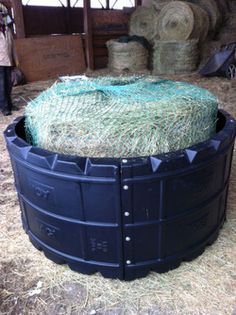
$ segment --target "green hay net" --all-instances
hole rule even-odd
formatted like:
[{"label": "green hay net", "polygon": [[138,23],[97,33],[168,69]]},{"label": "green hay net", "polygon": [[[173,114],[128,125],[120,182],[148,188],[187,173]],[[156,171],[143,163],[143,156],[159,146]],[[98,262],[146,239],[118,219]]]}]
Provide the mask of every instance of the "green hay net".
[{"label": "green hay net", "polygon": [[60,153],[92,157],[131,157],[152,155],[184,148],[208,139],[215,133],[217,116],[217,99],[208,91],[186,83],[163,80],[150,76],[142,76],[138,77],[104,77],[94,78],[80,77],[75,80],[67,80],[54,85],[28,104],[25,111],[26,119],[26,130],[28,139],[33,145]]}]

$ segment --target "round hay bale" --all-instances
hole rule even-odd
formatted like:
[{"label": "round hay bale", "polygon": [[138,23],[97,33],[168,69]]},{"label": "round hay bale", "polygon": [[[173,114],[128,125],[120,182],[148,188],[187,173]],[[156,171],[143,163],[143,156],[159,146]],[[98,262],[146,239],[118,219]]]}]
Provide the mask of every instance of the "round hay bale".
[{"label": "round hay bale", "polygon": [[209,25],[209,19],[206,12],[198,6],[193,4],[180,1],[172,1],[164,6],[159,15],[159,19],[158,26],[160,39],[165,40],[179,40],[198,39],[202,41],[205,39],[208,33]]},{"label": "round hay bale", "polygon": [[236,22],[235,13],[229,13],[227,17],[227,21],[226,26],[229,33],[234,32],[236,33]]},{"label": "round hay bale", "polygon": [[152,8],[142,7],[137,7],[137,8],[131,16],[130,23],[130,30],[129,34],[132,35],[136,35],[145,37],[150,43],[152,43],[155,37],[156,39],[158,32],[158,15],[156,11],[151,7]]},{"label": "round hay bale", "polygon": [[152,4],[156,11],[159,12],[160,12],[163,7],[167,4],[173,0],[152,0]]},{"label": "round hay bale", "polygon": [[84,78],[55,84],[52,88],[46,91],[28,105],[26,109],[26,128],[28,139],[32,139],[33,145],[60,153],[91,157],[130,157],[145,156],[178,150],[208,139],[214,135],[217,118],[217,99],[207,91],[183,82],[176,82],[159,79],[152,76],[121,77],[110,77]]},{"label": "round hay bale", "polygon": [[190,2],[198,5],[205,10],[208,14],[210,22],[210,25],[209,29],[210,33],[215,33],[220,28],[222,21],[222,15],[219,9],[215,0],[191,0]]},{"label": "round hay bale", "polygon": [[191,3],[192,4],[189,3],[194,15],[194,22],[195,22],[193,31],[191,35],[191,38],[194,39],[199,38],[199,41],[202,42],[206,39],[209,32],[210,24],[209,16],[208,15],[206,11],[199,6]]},{"label": "round hay bale", "polygon": [[150,8],[152,5],[152,0],[142,0],[142,6],[145,7]]},{"label": "round hay bale", "polygon": [[153,74],[175,74],[188,73],[196,70],[199,60],[199,55],[198,42],[197,40],[179,41],[173,41],[175,40],[169,41],[160,40],[156,41],[154,46],[153,61]]},{"label": "round hay bale", "polygon": [[106,43],[108,49],[109,59],[108,68],[113,72],[120,72],[118,73],[126,72],[137,72],[147,70],[148,60],[148,55],[149,55],[148,51],[141,43],[137,42],[120,43],[116,40],[111,40]]},{"label": "round hay bale", "polygon": [[221,12],[223,20],[224,18],[225,20],[225,15],[231,11],[230,6],[229,0],[217,0],[217,2],[216,2],[220,12]]}]

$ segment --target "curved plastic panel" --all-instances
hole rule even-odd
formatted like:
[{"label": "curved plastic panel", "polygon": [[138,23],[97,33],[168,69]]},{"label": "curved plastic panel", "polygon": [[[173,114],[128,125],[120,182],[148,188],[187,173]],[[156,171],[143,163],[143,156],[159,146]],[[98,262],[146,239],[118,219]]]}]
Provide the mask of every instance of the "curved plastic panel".
[{"label": "curved plastic panel", "polygon": [[23,116],[16,120],[5,130],[5,137],[12,163],[22,214],[23,225],[33,244],[44,251],[46,256],[58,263],[66,263],[74,270],[88,274],[99,271],[106,277],[130,280],[144,276],[151,270],[162,272],[175,268],[184,260],[191,260],[203,252],[204,248],[215,240],[225,219],[228,186],[236,127],[235,121],[224,111],[219,112],[218,131],[212,139],[183,150],[156,156],[124,159],[88,158],[61,155],[30,146],[25,140]]}]

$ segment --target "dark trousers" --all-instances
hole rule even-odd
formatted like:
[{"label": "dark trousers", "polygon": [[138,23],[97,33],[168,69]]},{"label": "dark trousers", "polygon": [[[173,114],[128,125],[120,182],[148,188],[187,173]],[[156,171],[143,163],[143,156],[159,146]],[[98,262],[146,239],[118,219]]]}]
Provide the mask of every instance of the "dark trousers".
[{"label": "dark trousers", "polygon": [[11,111],[12,107],[11,93],[12,89],[11,76],[11,67],[4,66],[0,66],[0,111],[7,110]]}]

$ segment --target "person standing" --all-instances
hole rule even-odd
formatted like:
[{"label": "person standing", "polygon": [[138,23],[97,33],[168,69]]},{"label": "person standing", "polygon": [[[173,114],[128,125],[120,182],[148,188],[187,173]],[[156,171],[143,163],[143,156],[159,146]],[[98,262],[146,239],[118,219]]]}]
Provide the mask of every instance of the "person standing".
[{"label": "person standing", "polygon": [[0,2],[0,110],[4,116],[10,115],[13,107],[11,97],[12,86],[11,79],[11,71],[13,66],[18,64],[17,57],[15,51],[13,37],[12,32],[10,27],[12,23],[12,20],[10,16],[6,7]]}]

